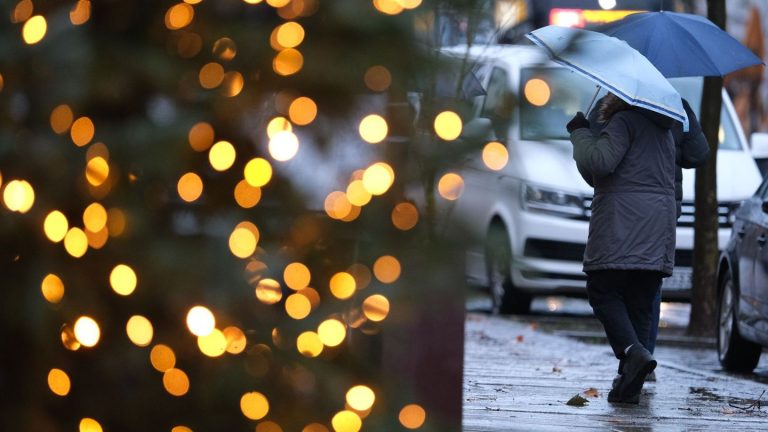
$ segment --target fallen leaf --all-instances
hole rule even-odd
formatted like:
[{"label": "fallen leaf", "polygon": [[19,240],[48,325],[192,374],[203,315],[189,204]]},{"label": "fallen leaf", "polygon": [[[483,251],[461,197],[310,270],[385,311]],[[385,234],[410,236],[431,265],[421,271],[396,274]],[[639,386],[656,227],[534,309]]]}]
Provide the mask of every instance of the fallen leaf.
[{"label": "fallen leaf", "polygon": [[516,337],[516,341],[519,343],[524,341],[524,337],[523,335],[519,335]]},{"label": "fallen leaf", "polygon": [[534,322],[535,323],[531,323],[529,326],[530,329],[536,331],[534,330],[538,330],[539,326],[539,324]]},{"label": "fallen leaf", "polygon": [[597,389],[593,387],[584,391],[583,394],[588,397],[591,397],[595,398],[599,397],[599,393]]},{"label": "fallen leaf", "polygon": [[561,373],[562,371],[562,369],[558,367],[556,367],[556,366],[552,368],[552,372],[555,373]]},{"label": "fallen leaf", "polygon": [[578,394],[575,394],[571,399],[570,398],[566,404],[570,406],[574,406],[581,407],[586,405],[589,401],[585,398]]}]

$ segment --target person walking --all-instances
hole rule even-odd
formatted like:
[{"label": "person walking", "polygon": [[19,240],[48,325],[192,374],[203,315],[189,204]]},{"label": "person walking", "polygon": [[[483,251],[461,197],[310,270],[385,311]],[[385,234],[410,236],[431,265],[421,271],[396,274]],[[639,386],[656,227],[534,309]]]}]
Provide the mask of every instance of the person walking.
[{"label": "person walking", "polygon": [[594,312],[602,324],[614,354],[621,364],[620,374],[608,396],[608,401],[637,404],[646,376],[656,368],[656,362],[648,349],[654,310],[654,301],[663,277],[671,276],[674,264],[676,207],[675,196],[675,144],[671,130],[674,120],[651,111],[629,105],[613,94],[608,94],[598,106],[600,120],[605,126],[597,137],[591,132],[589,122],[581,111],[566,125],[573,147],[573,157],[580,172],[595,189],[587,243],[582,267],[587,276],[587,295]]}]

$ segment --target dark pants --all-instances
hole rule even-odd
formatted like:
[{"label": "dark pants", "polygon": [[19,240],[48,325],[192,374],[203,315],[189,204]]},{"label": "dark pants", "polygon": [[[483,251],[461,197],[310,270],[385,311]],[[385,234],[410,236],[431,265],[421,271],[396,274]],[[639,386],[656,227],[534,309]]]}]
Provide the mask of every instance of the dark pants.
[{"label": "dark pants", "polygon": [[654,271],[630,270],[604,270],[587,272],[587,291],[590,303],[596,316],[602,323],[608,339],[617,359],[622,359],[625,355],[624,350],[632,344],[640,343],[647,348],[650,346],[651,328],[654,322],[654,300],[661,286],[662,274]]},{"label": "dark pants", "polygon": [[658,332],[660,317],[661,290],[659,289],[654,299],[653,321],[651,327],[651,333],[649,339],[649,344],[647,347],[648,351],[653,354],[655,350],[657,335],[658,337]]}]

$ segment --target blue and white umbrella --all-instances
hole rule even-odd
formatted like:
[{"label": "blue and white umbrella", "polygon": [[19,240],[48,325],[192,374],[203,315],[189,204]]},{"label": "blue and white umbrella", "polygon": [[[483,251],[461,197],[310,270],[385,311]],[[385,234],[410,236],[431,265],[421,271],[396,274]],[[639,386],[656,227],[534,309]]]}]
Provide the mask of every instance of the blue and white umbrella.
[{"label": "blue and white umbrella", "polygon": [[603,87],[631,105],[641,107],[662,114],[684,124],[684,130],[688,131],[688,120],[679,94],[661,73],[643,55],[623,41],[600,33],[579,29],[554,26],[546,26],[525,35],[536,44],[546,49],[552,60],[582,75]]}]

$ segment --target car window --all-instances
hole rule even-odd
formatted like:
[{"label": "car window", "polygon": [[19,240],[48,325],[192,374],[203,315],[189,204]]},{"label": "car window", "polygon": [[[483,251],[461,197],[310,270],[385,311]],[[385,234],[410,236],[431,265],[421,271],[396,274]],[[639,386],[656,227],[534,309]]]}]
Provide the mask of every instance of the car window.
[{"label": "car window", "polygon": [[565,127],[568,121],[579,111],[586,111],[597,88],[594,83],[564,68],[541,67],[522,68],[520,86],[521,101],[520,122],[520,138],[527,140],[568,139],[569,135]]},{"label": "car window", "polygon": [[493,67],[486,90],[486,95],[481,112],[481,117],[491,119],[498,136],[505,136],[505,129],[509,127],[515,106],[515,97],[509,86],[509,76],[505,70]]},{"label": "car window", "polygon": [[[700,112],[703,86],[703,78],[699,77],[689,77],[687,78],[674,78],[670,79],[671,84],[676,88],[683,98],[687,100],[699,119],[701,116]],[[728,114],[726,107],[724,105],[721,110],[721,126],[719,132],[719,148],[722,150],[741,150],[741,146],[733,120]]]}]

